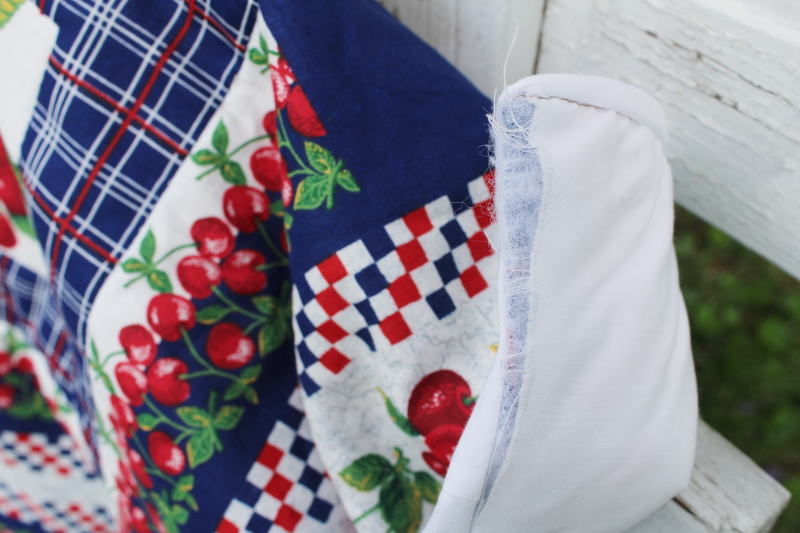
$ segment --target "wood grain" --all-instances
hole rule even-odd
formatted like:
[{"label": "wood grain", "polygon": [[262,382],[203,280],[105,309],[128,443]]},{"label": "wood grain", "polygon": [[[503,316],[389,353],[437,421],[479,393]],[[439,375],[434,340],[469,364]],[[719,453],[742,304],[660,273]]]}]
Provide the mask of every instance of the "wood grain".
[{"label": "wood grain", "polygon": [[599,75],[627,81],[655,95],[666,108],[671,135],[668,151],[676,181],[676,201],[743,242],[794,275],[800,277],[800,55],[800,12],[791,0],[669,0],[548,0],[538,72],[567,72]]}]

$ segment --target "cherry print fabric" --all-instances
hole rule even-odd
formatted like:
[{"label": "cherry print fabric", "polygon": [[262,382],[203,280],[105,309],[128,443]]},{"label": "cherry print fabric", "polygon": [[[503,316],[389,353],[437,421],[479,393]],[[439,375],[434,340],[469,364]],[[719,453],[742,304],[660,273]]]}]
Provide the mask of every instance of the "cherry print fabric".
[{"label": "cherry print fabric", "polygon": [[[419,531],[431,513],[460,435],[475,405],[497,345],[495,285],[497,259],[490,245],[493,176],[480,147],[487,141],[483,115],[490,103],[453,68],[372,1],[104,2],[44,1],[37,7],[59,27],[17,161],[1,167],[2,190],[6,230],[0,261],[1,310],[11,326],[6,358],[0,350],[0,409],[12,419],[26,408],[42,420],[0,427],[0,437],[17,452],[19,473],[68,449],[85,490],[66,492],[57,467],[42,468],[36,482],[21,474],[19,486],[0,485],[0,523],[33,531],[213,532],[326,532]],[[35,269],[13,254],[26,227],[41,263]],[[61,499],[36,496],[34,486],[60,491]]]}]

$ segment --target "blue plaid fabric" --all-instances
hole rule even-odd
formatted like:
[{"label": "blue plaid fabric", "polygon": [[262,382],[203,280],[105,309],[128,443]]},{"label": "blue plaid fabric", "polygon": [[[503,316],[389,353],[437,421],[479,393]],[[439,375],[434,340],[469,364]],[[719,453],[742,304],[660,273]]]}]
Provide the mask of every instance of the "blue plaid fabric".
[{"label": "blue plaid fabric", "polygon": [[60,29],[23,146],[20,164],[31,199],[34,224],[51,269],[50,284],[19,268],[9,271],[4,291],[32,312],[22,315],[39,348],[50,358],[58,381],[80,413],[86,435],[93,434],[91,408],[86,371],[79,353],[86,349],[85,328],[92,303],[114,264],[129,246],[180,165],[219,106],[243,60],[249,35],[258,14],[255,0],[175,0],[146,2],[123,0],[43,0],[39,7],[56,22]]},{"label": "blue plaid fabric", "polygon": [[84,330],[92,302],[114,264],[131,243],[191,147],[221,103],[243,59],[249,35],[258,10],[255,1],[176,0],[156,2],[55,0],[44,2],[44,11],[59,25],[59,34],[23,147],[21,167],[32,197],[35,227],[51,265],[57,305],[80,348],[85,348]]}]

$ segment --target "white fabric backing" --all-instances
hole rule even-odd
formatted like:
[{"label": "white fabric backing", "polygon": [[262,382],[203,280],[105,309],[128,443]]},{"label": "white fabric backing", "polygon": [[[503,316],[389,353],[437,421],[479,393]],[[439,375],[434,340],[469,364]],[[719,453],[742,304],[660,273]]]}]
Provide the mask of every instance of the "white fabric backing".
[{"label": "white fabric backing", "polygon": [[649,95],[622,83],[583,76],[559,75],[540,82],[534,76],[506,89],[495,110],[496,206],[501,233],[500,316],[501,341],[496,363],[454,455],[443,490],[425,533],[528,533],[549,532],[620,533],[645,518],[688,484],[695,453],[697,400],[686,313],[681,295],[672,241],[673,208],[672,177],[661,146],[666,134],[661,108]]}]

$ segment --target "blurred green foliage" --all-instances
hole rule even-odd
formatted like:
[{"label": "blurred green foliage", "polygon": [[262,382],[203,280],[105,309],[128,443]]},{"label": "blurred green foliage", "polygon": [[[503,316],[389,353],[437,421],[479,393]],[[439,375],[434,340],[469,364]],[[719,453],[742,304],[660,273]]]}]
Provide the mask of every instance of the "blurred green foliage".
[{"label": "blurred green foliage", "polygon": [[777,533],[800,532],[800,282],[719,230],[711,226],[682,208],[676,208],[675,244],[680,270],[681,284],[691,323],[693,351],[698,380],[701,417],[743,451],[792,492],[792,500],[773,531]]}]

